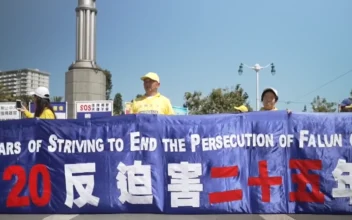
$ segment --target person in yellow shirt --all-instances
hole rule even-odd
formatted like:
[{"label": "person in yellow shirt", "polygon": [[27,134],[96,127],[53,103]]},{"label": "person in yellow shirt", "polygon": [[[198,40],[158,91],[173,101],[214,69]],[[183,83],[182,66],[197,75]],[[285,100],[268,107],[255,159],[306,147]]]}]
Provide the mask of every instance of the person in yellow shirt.
[{"label": "person in yellow shirt", "polygon": [[346,98],[348,99],[344,99],[340,105],[339,108],[340,106],[340,112],[352,112],[352,98]]},{"label": "person in yellow shirt", "polygon": [[248,112],[248,108],[244,105],[242,105],[240,106],[234,107],[234,109],[235,109],[237,113],[247,113]]},{"label": "person in yellow shirt", "polygon": [[25,106],[21,106],[23,107],[17,110],[23,112],[26,117],[29,118],[39,117],[41,119],[56,119],[56,116],[52,107],[50,104],[50,99],[49,90],[45,87],[38,87],[35,91],[30,94],[34,96],[33,97],[36,109],[34,115],[27,110]]},{"label": "person in yellow shirt", "polygon": [[261,98],[262,104],[263,102],[263,107],[259,110],[262,111],[274,111],[279,110],[276,108],[276,104],[278,100],[279,99],[277,90],[273,88],[266,88],[262,93]]},{"label": "person in yellow shirt", "polygon": [[140,78],[143,82],[145,91],[145,95],[134,100],[131,107],[133,114],[155,114],[170,115],[174,115],[174,113],[170,100],[164,96],[159,93],[158,90],[160,86],[160,81],[159,77],[156,73],[150,72]]}]

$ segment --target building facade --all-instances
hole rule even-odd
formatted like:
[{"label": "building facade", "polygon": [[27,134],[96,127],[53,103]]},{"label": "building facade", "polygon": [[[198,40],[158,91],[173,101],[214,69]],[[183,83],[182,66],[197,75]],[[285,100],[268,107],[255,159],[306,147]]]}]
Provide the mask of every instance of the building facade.
[{"label": "building facade", "polygon": [[14,96],[29,95],[29,93],[35,90],[36,88],[41,86],[46,87],[49,89],[49,80],[50,74],[46,72],[41,71],[37,69],[18,69],[20,70],[0,71],[0,83],[8,89],[9,93],[13,94]]}]

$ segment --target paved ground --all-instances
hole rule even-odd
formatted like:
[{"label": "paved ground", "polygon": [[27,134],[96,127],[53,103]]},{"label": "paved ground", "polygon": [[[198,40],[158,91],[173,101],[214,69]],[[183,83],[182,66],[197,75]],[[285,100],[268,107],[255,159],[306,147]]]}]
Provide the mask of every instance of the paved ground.
[{"label": "paved ground", "polygon": [[122,214],[118,215],[115,214],[111,215],[0,215],[0,220],[137,220],[141,219],[146,220],[235,220],[299,220],[352,220],[352,215],[346,215],[342,216],[338,215],[243,215],[179,215],[162,215],[140,214]]}]

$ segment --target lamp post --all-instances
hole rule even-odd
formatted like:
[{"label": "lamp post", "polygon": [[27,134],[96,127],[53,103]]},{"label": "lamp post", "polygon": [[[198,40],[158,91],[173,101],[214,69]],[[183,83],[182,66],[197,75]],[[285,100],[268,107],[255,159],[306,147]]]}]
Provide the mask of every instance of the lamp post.
[{"label": "lamp post", "polygon": [[251,67],[245,64],[241,63],[238,71],[239,75],[242,75],[243,71],[243,66],[247,67],[248,68],[253,69],[256,73],[256,110],[259,111],[260,102],[259,89],[259,72],[263,69],[267,68],[267,67],[271,66],[271,71],[272,75],[275,75],[276,71],[275,68],[274,63],[269,64],[263,67],[258,64],[255,64],[255,65]]}]

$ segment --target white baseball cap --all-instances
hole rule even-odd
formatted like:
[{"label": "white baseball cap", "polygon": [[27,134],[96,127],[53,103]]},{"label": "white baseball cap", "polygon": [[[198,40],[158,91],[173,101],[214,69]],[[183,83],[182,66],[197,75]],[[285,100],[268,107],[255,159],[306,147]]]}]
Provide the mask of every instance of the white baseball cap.
[{"label": "white baseball cap", "polygon": [[278,98],[278,93],[276,89],[272,87],[270,87],[265,89],[264,89],[262,93],[261,100],[262,101],[263,101],[264,95],[265,93],[269,91],[274,93],[274,94],[276,97],[276,101],[277,101],[279,97]]},{"label": "white baseball cap", "polygon": [[34,92],[30,92],[30,95],[34,95],[39,97],[42,98],[49,99],[50,97],[49,91],[48,88],[44,87],[38,87]]}]

